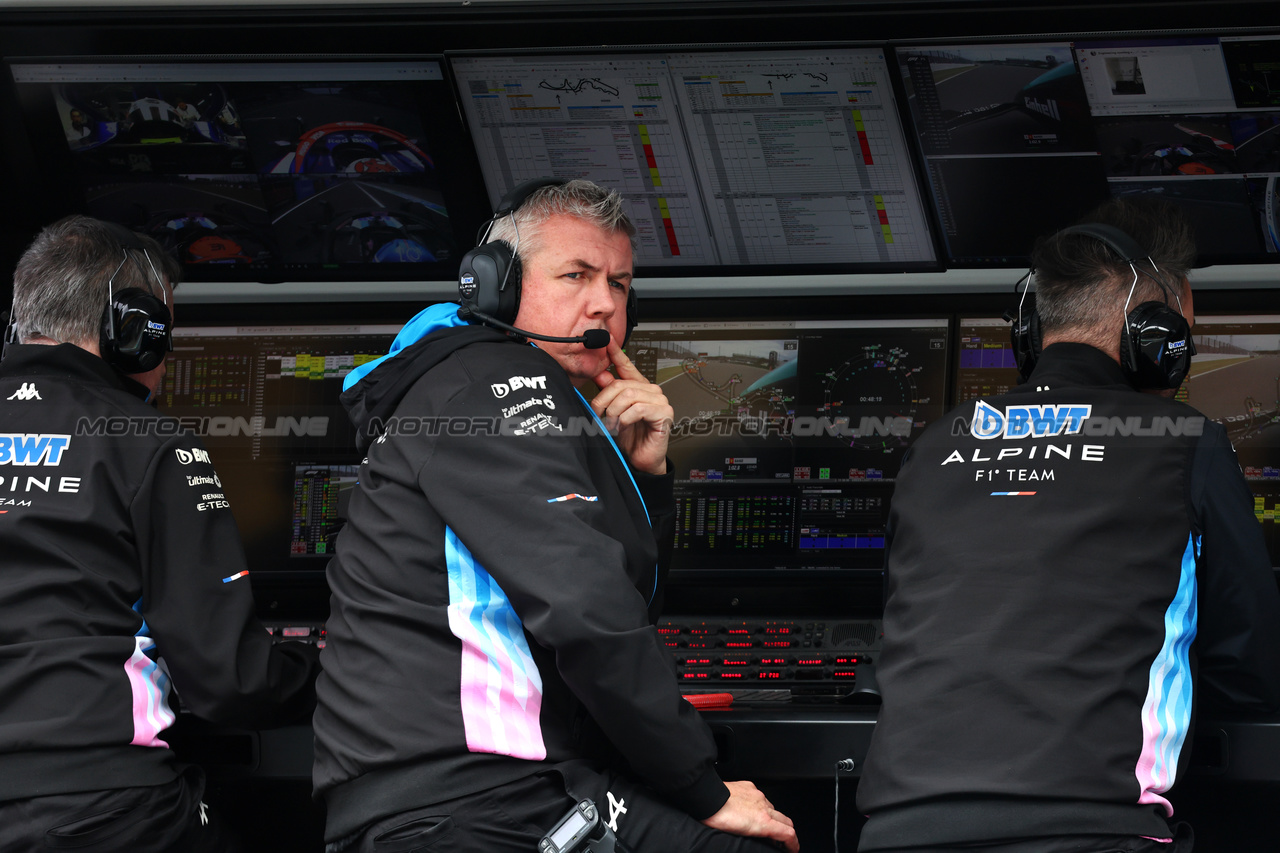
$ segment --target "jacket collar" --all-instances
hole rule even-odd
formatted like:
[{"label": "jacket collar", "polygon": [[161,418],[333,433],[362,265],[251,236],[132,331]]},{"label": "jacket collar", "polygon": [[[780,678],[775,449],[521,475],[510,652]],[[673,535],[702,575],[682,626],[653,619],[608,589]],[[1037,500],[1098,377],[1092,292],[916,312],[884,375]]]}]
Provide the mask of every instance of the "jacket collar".
[{"label": "jacket collar", "polygon": [[1053,344],[1043,350],[1030,377],[1023,383],[1013,389],[1011,393],[1027,393],[1042,389],[1055,389],[1069,387],[1109,387],[1127,390],[1134,390],[1118,363],[1111,357],[1097,348],[1083,343],[1062,342]]},{"label": "jacket collar", "polygon": [[0,364],[0,376],[11,377],[31,377],[44,376],[103,385],[127,392],[145,401],[150,397],[150,391],[144,385],[115,370],[102,358],[73,344],[62,343],[54,345],[26,344],[12,344],[8,347],[3,360]]}]

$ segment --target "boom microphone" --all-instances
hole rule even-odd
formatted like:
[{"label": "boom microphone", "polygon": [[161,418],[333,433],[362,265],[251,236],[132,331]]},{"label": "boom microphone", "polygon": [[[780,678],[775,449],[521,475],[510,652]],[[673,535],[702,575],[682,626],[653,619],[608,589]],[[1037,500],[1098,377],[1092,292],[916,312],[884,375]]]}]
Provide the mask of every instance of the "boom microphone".
[{"label": "boom microphone", "polygon": [[527,338],[546,342],[567,343],[582,343],[586,349],[598,349],[607,347],[611,336],[606,329],[587,329],[582,336],[570,337],[559,337],[543,335],[522,330],[502,322],[487,314],[463,305],[457,312],[458,317],[465,321],[477,320],[483,323]]}]

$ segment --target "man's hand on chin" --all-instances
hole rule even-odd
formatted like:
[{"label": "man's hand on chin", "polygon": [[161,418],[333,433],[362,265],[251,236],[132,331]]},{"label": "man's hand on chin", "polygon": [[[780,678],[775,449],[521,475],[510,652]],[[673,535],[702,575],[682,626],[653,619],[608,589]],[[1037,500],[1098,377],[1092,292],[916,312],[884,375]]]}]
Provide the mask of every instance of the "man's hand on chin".
[{"label": "man's hand on chin", "polygon": [[615,341],[611,341],[607,350],[610,361],[617,371],[617,376],[605,369],[592,379],[601,390],[591,401],[591,406],[614,434],[618,446],[633,468],[651,474],[665,474],[667,448],[674,417],[674,411],[661,388],[643,376]]}]

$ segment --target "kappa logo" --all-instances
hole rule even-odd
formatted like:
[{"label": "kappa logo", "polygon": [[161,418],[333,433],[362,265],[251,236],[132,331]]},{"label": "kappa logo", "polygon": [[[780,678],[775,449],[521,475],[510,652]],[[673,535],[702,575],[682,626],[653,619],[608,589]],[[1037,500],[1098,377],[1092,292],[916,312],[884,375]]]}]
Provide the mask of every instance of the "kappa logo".
[{"label": "kappa logo", "polygon": [[24,383],[13,394],[6,399],[10,401],[16,400],[21,401],[38,400],[42,399],[34,383]]},{"label": "kappa logo", "polygon": [[211,460],[206,450],[198,448],[192,448],[191,451],[175,448],[175,453],[179,462],[184,465],[191,464],[192,462],[211,463]]},{"label": "kappa logo", "polygon": [[546,390],[546,376],[530,377],[513,376],[505,383],[494,383],[490,386],[495,397],[500,399],[506,397],[509,393],[525,388],[533,390]]},{"label": "kappa logo", "polygon": [[1003,412],[980,400],[976,402],[971,427],[971,436],[983,440],[999,438],[1016,439],[1078,434],[1091,413],[1091,405],[1036,405],[1008,406]]}]

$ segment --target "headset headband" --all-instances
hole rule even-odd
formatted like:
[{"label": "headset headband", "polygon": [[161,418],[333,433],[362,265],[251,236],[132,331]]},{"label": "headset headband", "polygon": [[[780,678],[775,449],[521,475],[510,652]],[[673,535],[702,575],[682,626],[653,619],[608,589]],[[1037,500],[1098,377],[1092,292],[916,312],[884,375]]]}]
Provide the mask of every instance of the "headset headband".
[{"label": "headset headband", "polygon": [[1147,251],[1126,233],[1116,227],[1101,223],[1087,223],[1069,227],[1058,232],[1057,239],[1077,234],[1091,237],[1105,245],[1128,264],[1132,265],[1141,260],[1145,260],[1155,266]]}]

